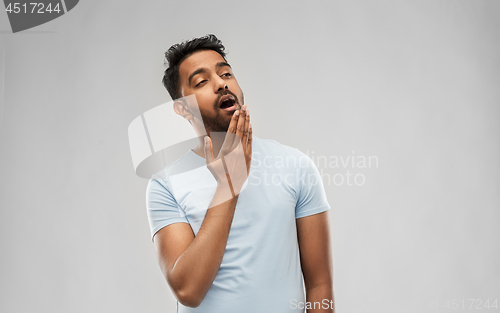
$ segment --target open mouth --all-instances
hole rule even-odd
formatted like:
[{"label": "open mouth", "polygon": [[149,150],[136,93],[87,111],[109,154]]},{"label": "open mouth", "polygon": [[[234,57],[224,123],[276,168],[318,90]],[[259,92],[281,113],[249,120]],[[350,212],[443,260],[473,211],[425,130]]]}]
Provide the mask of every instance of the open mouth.
[{"label": "open mouth", "polygon": [[232,111],[236,109],[236,101],[234,97],[231,95],[230,94],[223,96],[220,100],[219,104],[219,108],[226,111]]}]

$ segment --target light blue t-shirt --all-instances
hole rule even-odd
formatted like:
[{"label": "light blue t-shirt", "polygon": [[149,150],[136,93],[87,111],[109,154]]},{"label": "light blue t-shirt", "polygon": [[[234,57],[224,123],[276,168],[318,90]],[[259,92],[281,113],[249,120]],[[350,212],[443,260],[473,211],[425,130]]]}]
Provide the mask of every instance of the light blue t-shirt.
[{"label": "light blue t-shirt", "polygon": [[[178,312],[229,313],[271,313],[303,312],[296,304],[305,302],[303,280],[300,262],[295,219],[319,213],[330,209],[319,172],[311,159],[298,149],[281,144],[274,140],[263,139],[253,136],[251,170],[238,199],[222,263],[211,287],[199,307],[195,308],[187,307],[178,302]],[[206,165],[206,160],[189,150],[184,156],[152,177],[147,186],[147,208],[152,238],[157,231],[166,226],[178,222],[189,223],[195,235],[199,230],[216,189],[216,182]]]}]

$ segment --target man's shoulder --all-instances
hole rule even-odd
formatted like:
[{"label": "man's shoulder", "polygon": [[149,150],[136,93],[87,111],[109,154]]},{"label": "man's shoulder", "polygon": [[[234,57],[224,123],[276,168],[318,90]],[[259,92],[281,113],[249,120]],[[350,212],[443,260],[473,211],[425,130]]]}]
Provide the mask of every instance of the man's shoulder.
[{"label": "man's shoulder", "polygon": [[257,152],[263,158],[275,158],[279,163],[283,160],[287,160],[292,162],[286,162],[292,167],[311,167],[312,160],[309,155],[303,152],[299,149],[279,142],[273,139],[264,139],[260,138],[256,141],[254,141],[258,147]]},{"label": "man's shoulder", "polygon": [[276,140],[272,139],[267,139],[259,138],[254,136],[254,144],[258,145],[260,150],[265,153],[280,154],[292,155],[296,155],[299,150],[300,153],[300,150],[294,147],[281,143]]}]

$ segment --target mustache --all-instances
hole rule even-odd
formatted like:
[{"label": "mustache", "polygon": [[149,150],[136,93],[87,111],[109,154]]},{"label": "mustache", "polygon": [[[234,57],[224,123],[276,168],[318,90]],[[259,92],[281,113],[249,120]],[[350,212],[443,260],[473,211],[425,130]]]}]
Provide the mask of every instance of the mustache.
[{"label": "mustache", "polygon": [[225,91],[220,92],[218,96],[218,97],[214,103],[214,109],[218,109],[219,107],[219,102],[222,97],[226,95],[230,94],[234,97],[235,101],[235,103],[239,105],[239,100],[237,96],[235,94],[228,90],[223,90]]}]

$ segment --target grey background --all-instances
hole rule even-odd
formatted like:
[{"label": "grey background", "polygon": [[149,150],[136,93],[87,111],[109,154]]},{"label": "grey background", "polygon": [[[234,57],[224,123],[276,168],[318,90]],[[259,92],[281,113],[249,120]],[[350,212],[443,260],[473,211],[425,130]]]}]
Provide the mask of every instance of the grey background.
[{"label": "grey background", "polygon": [[10,27],[4,10],[0,14],[1,161],[0,166],[0,312],[175,312],[175,301],[159,269],[149,231],[145,206],[146,180],[134,175],[127,138],[127,125],[142,112],[171,100],[161,84],[163,53],[173,43],[214,32],[227,46],[228,56],[252,114],[253,133],[325,157],[378,156],[378,168],[323,167],[328,175],[352,173],[362,174],[366,182],[360,186],[325,184],[331,209],[335,294],[338,312],[448,312],[444,301],[455,299],[470,312],[468,299],[491,300],[500,298],[499,250],[500,64],[500,1],[349,1],[330,2],[306,1],[258,2],[202,1],[81,1],[70,13],[23,34],[8,34]]}]

